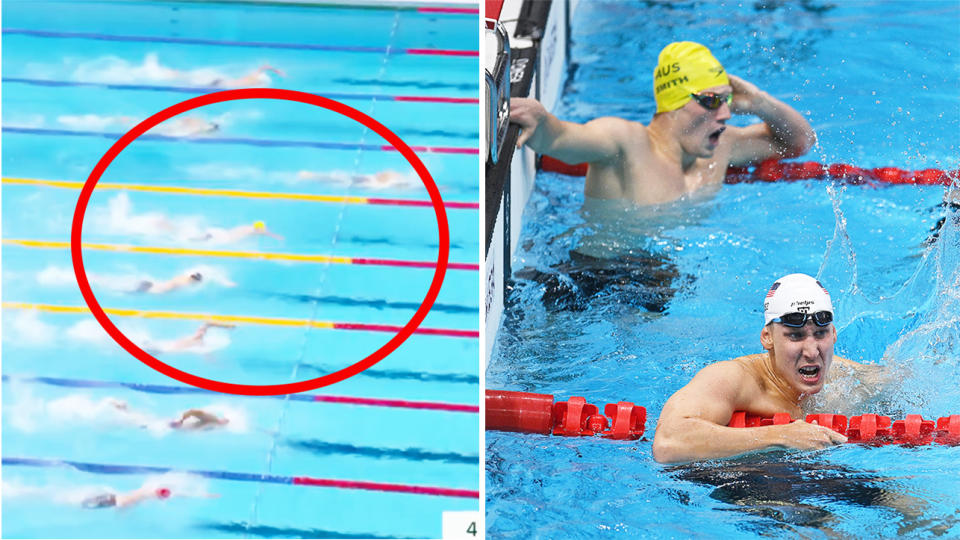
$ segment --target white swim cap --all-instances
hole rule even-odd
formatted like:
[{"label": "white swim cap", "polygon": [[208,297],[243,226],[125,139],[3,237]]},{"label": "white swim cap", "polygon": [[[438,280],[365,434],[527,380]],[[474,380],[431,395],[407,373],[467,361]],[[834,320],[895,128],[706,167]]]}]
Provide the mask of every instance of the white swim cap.
[{"label": "white swim cap", "polygon": [[789,313],[814,313],[822,311],[834,312],[829,294],[819,281],[809,275],[797,273],[785,276],[777,280],[768,291],[764,301],[764,309],[765,325],[770,323],[774,319]]}]

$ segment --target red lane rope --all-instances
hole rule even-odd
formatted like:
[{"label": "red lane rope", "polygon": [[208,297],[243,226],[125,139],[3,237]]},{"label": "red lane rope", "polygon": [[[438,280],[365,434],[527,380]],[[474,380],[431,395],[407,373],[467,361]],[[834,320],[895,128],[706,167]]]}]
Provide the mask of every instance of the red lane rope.
[{"label": "red lane rope", "polygon": [[[330,403],[393,408],[402,408],[451,412],[479,413],[479,406],[475,405],[438,402],[417,401],[383,398],[372,398],[299,393],[299,394],[256,396],[257,398]],[[73,388],[124,388],[141,392],[159,394],[220,394],[216,392],[191,386],[166,385],[112,381],[75,379],[52,377],[33,377],[2,375],[2,381],[26,382]]]},{"label": "red lane rope", "polygon": [[419,7],[416,12],[423,13],[432,13],[455,14],[471,14],[475,15],[479,13],[479,10],[474,8],[465,8],[443,7]]},{"label": "red lane rope", "polygon": [[[474,490],[416,485],[316,478],[304,476],[290,476],[215,470],[185,470],[184,472],[208,478],[223,480],[339,488],[438,496],[473,498],[479,498],[479,492]],[[1,458],[3,466],[61,467],[69,467],[85,472],[99,474],[160,474],[182,469],[164,466],[150,466],[84,462],[68,460],[10,456]]]},{"label": "red lane rope", "polygon": [[[435,268],[436,262],[429,262],[368,258],[364,258],[350,257],[352,264],[363,265],[374,265],[404,267],[427,268]],[[447,268],[450,270],[456,270],[479,271],[479,264],[473,263],[448,263]]]},{"label": "red lane rope", "polygon": [[465,98],[443,97],[419,96],[394,96],[391,100],[401,102],[426,102],[447,103],[470,104],[479,104],[479,98]]},{"label": "red lane rope", "polygon": [[[418,327],[413,333],[417,334],[445,336],[450,337],[473,338],[479,338],[479,330],[462,330],[446,329],[428,328]],[[391,332],[396,333],[402,329],[402,326],[358,323],[338,323],[334,322],[332,328],[337,329]]]},{"label": "red lane rope", "polygon": [[[920,170],[912,170],[893,167],[864,168],[841,163],[827,165],[816,162],[784,162],[775,159],[765,161],[751,167],[728,167],[725,182],[729,184],[757,181],[771,182],[778,181],[790,181],[826,178],[845,181],[849,183],[874,185],[875,182],[893,184],[932,185],[950,185],[955,179],[960,178],[960,170],[950,171],[932,168]],[[588,168],[586,163],[572,165],[547,156],[541,156],[541,166],[543,170],[574,176],[585,176]]]},{"label": "red lane rope", "polygon": [[319,402],[373,406],[445,411],[450,412],[479,413],[479,405],[473,405],[446,403],[412,401],[395,399],[385,399],[363,398],[337,396],[313,395],[312,401]]},{"label": "red lane rope", "polygon": [[[366,204],[387,205],[408,206],[431,207],[433,206],[432,202],[427,200],[391,199],[366,197]],[[448,208],[465,209],[479,209],[479,202],[451,202],[445,201],[444,206]]]},{"label": "red lane rope", "polygon": [[350,481],[314,478],[308,477],[293,477],[293,485],[302,485],[348,489],[356,489],[426,495],[471,498],[479,498],[479,491],[462,489],[382,483],[362,481]]}]

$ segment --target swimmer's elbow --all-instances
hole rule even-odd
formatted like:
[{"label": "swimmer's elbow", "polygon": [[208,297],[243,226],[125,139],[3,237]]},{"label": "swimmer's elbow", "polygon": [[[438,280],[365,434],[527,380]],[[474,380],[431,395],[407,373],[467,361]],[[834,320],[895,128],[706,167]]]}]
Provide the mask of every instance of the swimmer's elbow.
[{"label": "swimmer's elbow", "polygon": [[669,437],[656,433],[652,447],[652,454],[655,461],[661,464],[669,464],[684,461],[682,448],[678,441],[674,440]]}]

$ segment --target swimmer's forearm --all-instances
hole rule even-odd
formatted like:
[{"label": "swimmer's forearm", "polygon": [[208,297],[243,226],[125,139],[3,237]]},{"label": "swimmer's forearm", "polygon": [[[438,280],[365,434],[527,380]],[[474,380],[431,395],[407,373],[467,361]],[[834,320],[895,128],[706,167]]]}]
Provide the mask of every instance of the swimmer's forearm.
[{"label": "swimmer's forearm", "polygon": [[762,92],[756,102],[753,113],[761,119],[770,129],[773,136],[782,147],[781,153],[783,158],[801,156],[811,149],[816,143],[816,134],[807,120],[796,110],[765,92]]},{"label": "swimmer's forearm", "polygon": [[653,458],[660,463],[677,463],[730,457],[754,451],[786,447],[785,441],[777,426],[771,426],[747,428],[731,428],[700,419],[690,418],[679,423],[662,436],[659,428],[655,437],[653,448]]}]

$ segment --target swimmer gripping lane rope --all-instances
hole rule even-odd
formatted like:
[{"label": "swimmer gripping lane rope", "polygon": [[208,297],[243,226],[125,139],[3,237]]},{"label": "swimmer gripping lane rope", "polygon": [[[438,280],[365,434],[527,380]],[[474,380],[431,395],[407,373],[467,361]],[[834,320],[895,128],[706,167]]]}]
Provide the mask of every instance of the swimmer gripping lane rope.
[{"label": "swimmer gripping lane rope", "polygon": [[[893,167],[884,167],[868,169],[845,164],[833,164],[827,165],[814,162],[783,162],[773,159],[762,162],[754,167],[728,167],[725,183],[731,184],[760,181],[767,182],[818,179],[832,179],[854,184],[864,184],[873,185],[877,183],[925,185],[951,185],[954,180],[960,178],[960,170],[948,171],[937,169],[928,169],[912,171]],[[586,163],[571,165],[547,156],[541,156],[541,170],[576,176],[585,176],[588,168]]]},{"label": "swimmer gripping lane rope", "polygon": [[[552,395],[486,389],[485,407],[486,411],[486,430],[492,430],[572,436],[598,436],[618,440],[637,440],[645,433],[646,409],[629,402],[608,403],[604,408],[604,414],[600,414],[597,406],[586,403],[583,397],[571,397],[567,402],[555,402]],[[869,414],[849,417],[831,414],[813,414],[806,417],[806,422],[815,422],[848,437],[848,442],[877,446],[889,444],[923,445],[928,444],[960,445],[960,415],[943,416],[936,421],[922,419],[922,415],[906,415],[904,420],[891,421],[891,417]],[[787,424],[794,421],[789,414],[779,413],[770,418],[739,411],[733,414],[728,427],[756,427]]]}]

